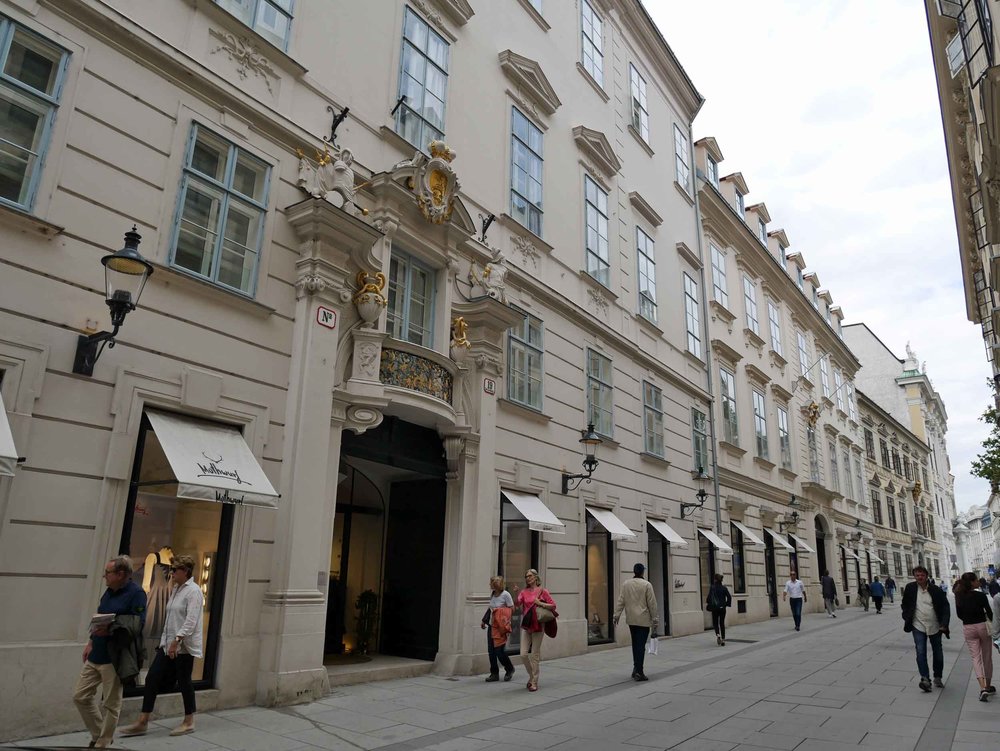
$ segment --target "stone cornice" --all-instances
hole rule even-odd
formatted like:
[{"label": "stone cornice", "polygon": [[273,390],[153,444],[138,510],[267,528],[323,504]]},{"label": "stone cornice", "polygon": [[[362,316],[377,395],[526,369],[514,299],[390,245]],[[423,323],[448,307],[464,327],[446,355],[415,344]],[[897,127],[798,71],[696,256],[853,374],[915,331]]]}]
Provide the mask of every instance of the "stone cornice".
[{"label": "stone cornice", "polygon": [[561,106],[561,102],[546,76],[537,62],[507,49],[499,53],[498,59],[501,67],[505,74],[517,85],[523,94],[527,96],[547,115],[551,115]]},{"label": "stone cornice", "polygon": [[610,178],[617,174],[621,168],[622,164],[605,135],[599,131],[580,125],[573,128],[572,132],[574,139],[582,153],[596,163],[597,168],[603,172],[606,178]]}]

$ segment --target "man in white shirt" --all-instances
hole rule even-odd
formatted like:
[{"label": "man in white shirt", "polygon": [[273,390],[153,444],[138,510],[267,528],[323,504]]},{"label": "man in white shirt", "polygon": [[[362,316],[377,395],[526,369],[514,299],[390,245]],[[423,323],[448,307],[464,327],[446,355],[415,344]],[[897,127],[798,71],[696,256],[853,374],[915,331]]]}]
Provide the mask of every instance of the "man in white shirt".
[{"label": "man in white shirt", "polygon": [[795,625],[795,630],[800,631],[802,611],[803,605],[807,600],[804,584],[802,581],[797,579],[797,574],[795,570],[790,570],[790,578],[785,585],[783,595],[783,600],[788,599]]},{"label": "man in white shirt", "polygon": [[633,661],[632,679],[638,682],[648,680],[644,673],[644,649],[651,630],[658,625],[658,608],[652,585],[642,577],[646,567],[641,563],[636,563],[633,569],[634,577],[623,583],[612,620],[617,625],[624,610],[629,627],[632,641]]}]

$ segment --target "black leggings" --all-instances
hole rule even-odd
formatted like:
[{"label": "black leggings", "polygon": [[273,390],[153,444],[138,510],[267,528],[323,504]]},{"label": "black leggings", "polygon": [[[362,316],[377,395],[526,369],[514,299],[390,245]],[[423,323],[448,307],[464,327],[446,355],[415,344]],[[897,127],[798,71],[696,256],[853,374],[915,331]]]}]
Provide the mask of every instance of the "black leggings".
[{"label": "black leggings", "polygon": [[725,639],[725,625],[726,609],[721,609],[719,610],[712,610],[712,616],[713,628],[715,632],[720,638]]},{"label": "black leggings", "polygon": [[170,659],[161,648],[157,648],[154,659],[145,680],[142,708],[142,713],[152,713],[157,696],[161,692],[170,692],[175,681],[182,696],[185,715],[192,715],[196,712],[195,695],[192,684],[192,676],[194,657],[188,654],[178,653],[175,659]]}]

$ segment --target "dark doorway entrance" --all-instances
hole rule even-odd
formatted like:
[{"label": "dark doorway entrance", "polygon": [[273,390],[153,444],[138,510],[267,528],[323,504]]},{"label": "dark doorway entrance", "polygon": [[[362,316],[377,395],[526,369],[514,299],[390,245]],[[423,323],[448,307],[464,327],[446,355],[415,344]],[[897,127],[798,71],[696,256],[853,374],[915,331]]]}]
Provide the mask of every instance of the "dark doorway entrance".
[{"label": "dark doorway entrance", "polygon": [[824,571],[828,570],[826,554],[826,545],[825,541],[826,537],[821,520],[817,517],[815,520],[815,533],[817,557],[817,564],[818,572],[821,576]]},{"label": "dark doorway entrance", "polygon": [[766,585],[771,617],[778,617],[778,598],[774,542],[770,534],[765,537],[765,561]]},{"label": "dark doorway entrance", "polygon": [[669,558],[669,543],[664,537],[654,530],[649,530],[648,535],[648,579],[653,587],[659,611],[659,619],[662,629],[661,635],[670,635],[669,584],[670,580],[668,564]]},{"label": "dark doorway entrance", "polygon": [[699,534],[699,564],[701,591],[700,608],[704,614],[703,624],[706,630],[712,628],[711,614],[705,611],[704,604],[707,600],[708,594],[716,572],[716,554],[714,546],[704,535]]}]

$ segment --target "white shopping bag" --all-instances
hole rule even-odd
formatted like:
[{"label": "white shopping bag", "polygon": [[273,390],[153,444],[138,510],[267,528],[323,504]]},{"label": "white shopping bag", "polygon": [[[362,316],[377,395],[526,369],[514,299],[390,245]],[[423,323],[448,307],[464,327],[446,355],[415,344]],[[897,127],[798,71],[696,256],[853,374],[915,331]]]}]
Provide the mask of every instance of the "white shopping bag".
[{"label": "white shopping bag", "polygon": [[658,638],[652,637],[648,639],[646,647],[648,654],[653,655],[658,655]]}]

